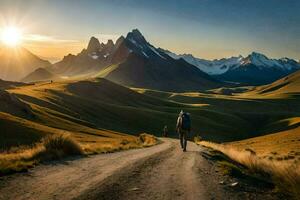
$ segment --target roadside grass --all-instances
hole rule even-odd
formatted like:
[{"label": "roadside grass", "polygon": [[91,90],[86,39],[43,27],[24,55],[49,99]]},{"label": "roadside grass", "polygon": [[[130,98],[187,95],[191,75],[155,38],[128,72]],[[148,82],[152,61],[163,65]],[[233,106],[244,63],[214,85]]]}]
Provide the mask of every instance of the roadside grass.
[{"label": "roadside grass", "polygon": [[[258,157],[252,150],[244,150],[242,151],[232,147],[221,144],[214,143],[205,141],[197,142],[197,144],[210,148],[218,152],[217,156],[222,159],[220,164],[223,165],[224,171],[225,173],[233,175],[236,174],[239,176],[243,176],[244,173],[255,179],[258,181],[272,182],[275,185],[277,190],[293,197],[297,199],[300,198],[300,167],[299,163],[292,163],[275,161]],[[225,157],[230,159],[224,159]]]},{"label": "roadside grass", "polygon": [[22,148],[15,148],[11,151],[2,152],[0,155],[0,176],[2,176],[18,172],[25,172],[29,169],[32,168],[42,162],[61,159],[65,158],[69,156],[85,156],[93,154],[108,153],[135,148],[140,148],[152,146],[159,143],[159,140],[153,136],[149,134],[141,134],[139,137],[124,139],[101,142],[94,141],[96,142],[92,144],[82,143],[77,141],[68,134],[53,134],[45,137],[39,142],[33,145],[27,147],[23,146]]},{"label": "roadside grass", "polygon": [[136,137],[125,138],[118,140],[116,140],[101,142],[92,143],[82,144],[82,147],[86,155],[92,154],[107,153],[111,153],[119,151],[132,149],[139,148],[149,147],[160,143],[162,141],[158,140],[155,136],[149,134],[143,133]]}]

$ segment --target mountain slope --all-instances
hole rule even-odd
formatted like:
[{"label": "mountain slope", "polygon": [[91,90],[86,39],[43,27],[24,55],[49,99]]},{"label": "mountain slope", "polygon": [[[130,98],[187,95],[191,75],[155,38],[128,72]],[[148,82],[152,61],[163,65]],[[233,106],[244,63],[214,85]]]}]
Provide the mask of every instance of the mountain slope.
[{"label": "mountain slope", "polygon": [[292,59],[287,58],[275,59],[271,59],[262,54],[254,52],[246,57],[239,56],[237,57],[225,58],[218,60],[211,60],[213,61],[193,57],[191,54],[186,54],[178,55],[166,50],[162,50],[175,59],[182,58],[191,64],[196,66],[203,71],[211,75],[218,79],[223,81],[234,82],[250,85],[261,85],[270,83],[294,72],[300,69],[300,63],[299,63]]},{"label": "mountain slope", "polygon": [[48,71],[47,69],[43,68],[39,68],[37,69],[22,79],[21,80],[21,81],[26,83],[30,82],[45,81],[54,80],[58,80],[60,79],[59,76],[56,75]]},{"label": "mountain slope", "polygon": [[83,49],[79,54],[75,55],[70,54],[66,56],[59,62],[46,69],[49,71],[56,74],[71,77],[84,75],[88,76],[98,71],[111,64],[111,56],[110,56],[117,46],[117,42],[115,45],[112,40],[108,40],[107,44],[100,43],[98,39],[92,36],[88,44],[87,49]]},{"label": "mountain slope", "polygon": [[21,47],[12,48],[6,47],[4,47],[0,49],[0,69],[1,67],[0,75],[0,79],[11,81],[19,81],[29,73],[40,67],[44,67],[50,65],[49,61],[43,60],[41,59],[26,49]]},{"label": "mountain slope", "polygon": [[123,43],[130,53],[126,59],[114,70],[107,75],[106,78],[115,82],[135,87],[151,88],[154,89],[172,91],[182,91],[201,90],[209,88],[217,87],[218,83],[208,75],[182,59],[176,60],[166,54],[148,43],[141,33],[137,30],[134,30],[129,33]]}]

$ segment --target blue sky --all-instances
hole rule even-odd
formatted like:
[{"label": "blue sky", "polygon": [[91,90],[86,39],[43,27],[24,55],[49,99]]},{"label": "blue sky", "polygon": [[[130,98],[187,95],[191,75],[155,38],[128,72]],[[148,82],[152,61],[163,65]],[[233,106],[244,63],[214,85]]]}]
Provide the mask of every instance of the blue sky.
[{"label": "blue sky", "polygon": [[12,23],[24,29],[24,34],[44,36],[44,40],[40,40],[28,42],[24,41],[24,45],[46,57],[60,57],[70,51],[75,53],[85,46],[89,38],[93,35],[98,36],[100,40],[105,40],[110,37],[114,39],[121,34],[125,35],[129,31],[134,28],[138,28],[150,42],[156,46],[171,50],[177,53],[191,53],[198,57],[210,59],[228,57],[241,54],[246,55],[253,51],[258,51],[275,58],[287,56],[299,60],[300,44],[300,1],[294,0],[197,0],[177,1],[163,0],[165,1],[153,0],[149,1],[125,0],[32,0],[23,1],[19,0],[0,0],[0,27]]}]

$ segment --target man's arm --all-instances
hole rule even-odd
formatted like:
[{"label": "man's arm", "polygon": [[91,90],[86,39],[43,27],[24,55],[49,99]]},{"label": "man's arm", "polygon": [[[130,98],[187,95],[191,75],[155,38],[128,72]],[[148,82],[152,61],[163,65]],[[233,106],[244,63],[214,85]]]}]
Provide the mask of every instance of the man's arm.
[{"label": "man's arm", "polygon": [[179,132],[179,128],[181,127],[181,117],[178,117],[176,127],[176,131]]}]

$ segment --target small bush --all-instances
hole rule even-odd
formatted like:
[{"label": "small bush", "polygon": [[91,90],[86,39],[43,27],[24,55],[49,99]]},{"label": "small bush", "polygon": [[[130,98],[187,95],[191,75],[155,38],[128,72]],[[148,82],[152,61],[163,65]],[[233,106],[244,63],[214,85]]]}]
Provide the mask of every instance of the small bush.
[{"label": "small bush", "polygon": [[194,137],[194,141],[196,144],[201,141],[202,141],[202,137],[198,135]]},{"label": "small bush", "polygon": [[57,157],[62,157],[66,155],[82,155],[83,153],[83,151],[80,145],[69,136],[65,134],[60,134],[56,135],[52,135],[47,137],[42,141],[43,145],[45,148],[45,154],[54,154],[56,158]]},{"label": "small bush", "polygon": [[143,133],[139,135],[139,140],[143,145],[144,146],[151,146],[157,144],[158,141],[156,137],[152,135],[144,133]]}]

